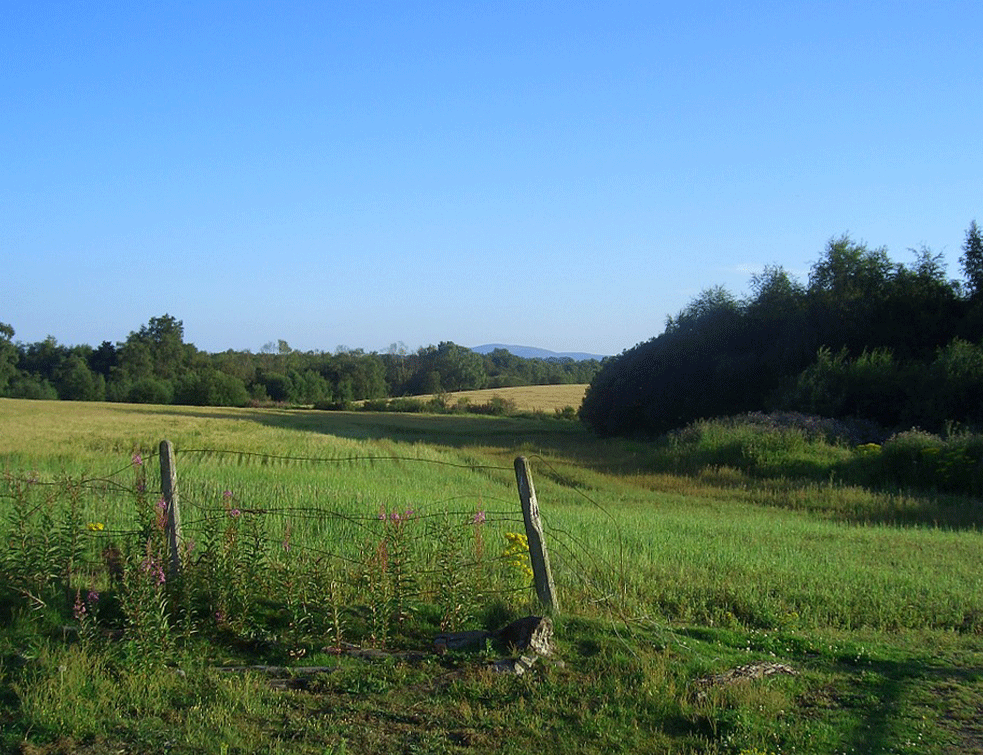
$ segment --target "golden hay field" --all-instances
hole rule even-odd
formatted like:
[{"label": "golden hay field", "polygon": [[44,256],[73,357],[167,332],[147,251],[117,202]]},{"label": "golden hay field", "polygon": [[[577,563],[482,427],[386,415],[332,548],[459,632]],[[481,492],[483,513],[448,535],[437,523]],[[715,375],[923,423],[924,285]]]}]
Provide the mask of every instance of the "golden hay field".
[{"label": "golden hay field", "polygon": [[[540,411],[551,412],[568,406],[579,409],[588,386],[584,384],[564,384],[560,385],[542,385],[499,388],[447,393],[448,405],[453,405],[463,398],[474,404],[484,404],[496,397],[514,402],[517,410],[524,411]],[[427,400],[432,396],[416,396],[412,398]]]}]

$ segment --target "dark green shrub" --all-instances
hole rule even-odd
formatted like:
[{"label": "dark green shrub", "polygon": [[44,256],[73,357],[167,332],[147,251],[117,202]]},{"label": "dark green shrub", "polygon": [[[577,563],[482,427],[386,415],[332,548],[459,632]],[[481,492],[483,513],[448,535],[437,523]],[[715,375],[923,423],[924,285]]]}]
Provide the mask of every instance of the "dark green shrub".
[{"label": "dark green shrub", "polygon": [[419,413],[425,411],[425,405],[423,401],[419,399],[402,397],[393,399],[388,402],[386,410],[388,411],[410,413]]},{"label": "dark green shrub", "polygon": [[250,399],[242,380],[214,369],[206,369],[198,372],[186,373],[179,378],[174,393],[174,402],[180,404],[204,406],[245,406]]},{"label": "dark green shrub", "polygon": [[871,457],[872,464],[878,469],[881,480],[886,484],[907,487],[931,488],[937,485],[939,480],[937,460],[945,448],[945,443],[937,435],[918,429],[912,429],[890,437],[882,446],[879,454]]},{"label": "dark green shrub", "polygon": [[577,411],[573,407],[568,405],[561,409],[559,408],[555,409],[556,418],[567,420],[577,420]]},{"label": "dark green shrub", "polygon": [[940,350],[930,369],[932,391],[928,398],[936,418],[983,425],[983,347],[957,338]]},{"label": "dark green shrub", "polygon": [[57,392],[50,382],[35,375],[18,375],[12,379],[5,395],[11,398],[17,398],[37,400],[55,400],[59,398]]},{"label": "dark green shrub", "polygon": [[516,413],[517,408],[514,400],[495,396],[488,401],[482,404],[470,404],[466,408],[469,413],[476,414],[494,416],[508,416]]},{"label": "dark green shrub", "polygon": [[174,396],[174,388],[170,381],[148,377],[139,379],[128,386],[125,400],[130,403],[157,404],[170,404]]},{"label": "dark green shrub", "polygon": [[287,375],[279,374],[267,374],[262,376],[261,383],[265,388],[266,393],[273,402],[284,402],[289,401],[293,391],[293,386],[290,379]]}]

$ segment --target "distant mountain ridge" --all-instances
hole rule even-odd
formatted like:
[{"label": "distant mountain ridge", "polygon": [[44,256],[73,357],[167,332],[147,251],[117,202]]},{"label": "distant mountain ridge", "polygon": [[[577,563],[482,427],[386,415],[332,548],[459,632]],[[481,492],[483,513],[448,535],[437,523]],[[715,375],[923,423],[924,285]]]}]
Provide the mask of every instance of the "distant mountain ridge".
[{"label": "distant mountain ridge", "polygon": [[607,357],[600,355],[578,352],[557,352],[535,347],[500,344],[485,344],[480,346],[472,347],[471,350],[482,355],[487,354],[497,349],[503,349],[518,357],[542,359],[556,359],[569,358],[575,361],[584,361],[594,359],[600,361]]}]

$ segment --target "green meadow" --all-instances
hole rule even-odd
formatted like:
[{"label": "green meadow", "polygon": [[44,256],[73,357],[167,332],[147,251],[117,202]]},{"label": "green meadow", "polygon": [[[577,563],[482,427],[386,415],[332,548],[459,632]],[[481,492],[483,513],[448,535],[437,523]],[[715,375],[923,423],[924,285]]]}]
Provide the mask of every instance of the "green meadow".
[{"label": "green meadow", "polygon": [[[0,593],[0,746],[11,752],[267,752],[300,753],[670,752],[683,753],[979,752],[983,745],[983,504],[972,493],[979,465],[973,440],[909,436],[880,444],[855,444],[792,429],[709,422],[653,442],[595,439],[579,423],[556,416],[444,415],[119,405],[0,399],[0,526],[5,586]],[[512,650],[490,645],[473,652],[433,653],[438,632],[491,629],[540,610],[531,587],[527,557],[513,546],[523,527],[512,462],[519,455],[530,461],[561,607],[554,618],[557,653],[520,677],[491,673],[488,663]],[[174,443],[184,542],[181,574],[170,574],[160,525],[158,447],[163,439]],[[276,685],[257,671],[226,670],[264,665],[319,670]],[[372,661],[342,650],[377,650]]]}]

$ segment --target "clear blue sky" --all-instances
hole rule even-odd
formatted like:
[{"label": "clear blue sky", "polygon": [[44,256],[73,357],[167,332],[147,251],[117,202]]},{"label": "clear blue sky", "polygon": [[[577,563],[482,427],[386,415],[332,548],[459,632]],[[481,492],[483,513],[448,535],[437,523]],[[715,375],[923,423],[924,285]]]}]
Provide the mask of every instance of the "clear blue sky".
[{"label": "clear blue sky", "polygon": [[499,342],[614,355],[663,331],[666,320],[702,290],[719,283],[740,296],[766,264],[780,264],[803,280],[830,238],[846,233],[906,264],[920,245],[945,254],[950,277],[960,278],[959,250],[972,219],[983,219],[983,4],[979,2],[541,2],[248,2],[13,2],[0,6],[0,315],[24,343],[53,336],[67,345],[122,341],[152,317],[168,313],[184,322],[186,340],[204,350],[251,349],[281,338],[297,349],[333,351],[338,345],[380,351],[397,341],[411,348],[446,340],[469,346]]}]

